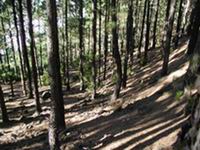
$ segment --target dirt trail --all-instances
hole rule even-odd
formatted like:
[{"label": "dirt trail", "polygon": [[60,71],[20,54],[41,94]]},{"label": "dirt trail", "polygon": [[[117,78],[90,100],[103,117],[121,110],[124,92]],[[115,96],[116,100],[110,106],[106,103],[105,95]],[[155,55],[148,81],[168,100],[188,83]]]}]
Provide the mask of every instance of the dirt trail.
[{"label": "dirt trail", "polygon": [[[63,149],[104,149],[108,150],[115,149],[133,149],[138,150],[142,149],[151,150],[170,149],[170,147],[175,141],[181,126],[187,119],[183,114],[183,112],[185,105],[185,101],[179,101],[175,99],[176,92],[181,89],[184,75],[187,69],[188,65],[187,59],[185,57],[186,42],[180,48],[172,52],[170,59],[170,74],[160,79],[160,71],[162,64],[161,58],[155,53],[160,53],[159,49],[155,51],[150,51],[150,64],[142,68],[134,67],[134,74],[129,78],[127,88],[122,90],[120,99],[115,102],[110,102],[110,94],[112,91],[112,84],[109,80],[105,81],[103,88],[99,89],[98,92],[100,96],[95,101],[90,100],[89,92],[80,93],[76,86],[73,87],[72,92],[64,93],[66,115],[65,115],[67,128],[65,132],[62,133],[61,137],[63,144]],[[34,111],[34,103],[32,99],[30,100],[16,97],[17,99],[7,101],[6,103],[9,112],[9,116],[13,120],[10,124],[5,126],[1,125],[0,134],[0,150],[9,149],[48,149],[47,138],[49,103],[48,101],[43,104],[43,112],[41,116],[35,116]],[[4,86],[5,95],[9,93],[9,88]],[[22,111],[25,117],[21,117]],[[22,100],[24,105],[22,107]],[[17,91],[17,85],[15,85]]]}]

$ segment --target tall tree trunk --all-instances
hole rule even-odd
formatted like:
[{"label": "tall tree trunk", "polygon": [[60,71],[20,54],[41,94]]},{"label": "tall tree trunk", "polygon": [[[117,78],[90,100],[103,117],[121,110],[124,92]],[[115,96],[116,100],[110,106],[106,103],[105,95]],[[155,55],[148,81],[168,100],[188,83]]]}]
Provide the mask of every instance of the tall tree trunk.
[{"label": "tall tree trunk", "polygon": [[148,0],[145,0],[144,8],[143,15],[142,23],[141,34],[138,48],[138,58],[142,57],[141,56],[141,51],[143,38],[144,32],[143,34],[145,25],[146,12],[146,9]]},{"label": "tall tree trunk", "polygon": [[42,80],[40,75],[40,71],[39,67],[40,69],[39,62],[39,57],[38,50],[36,44],[34,46],[35,59],[36,63],[37,73],[39,81],[39,85],[42,86]]},{"label": "tall tree trunk", "polygon": [[18,74],[19,73],[16,59],[16,55],[13,41],[13,35],[11,29],[10,19],[9,18],[9,22],[8,22],[10,30],[9,31],[9,36],[11,44],[12,54],[13,52],[13,57],[15,68],[15,74]]},{"label": "tall tree trunk", "polygon": [[[181,135],[179,139],[178,140],[182,143],[180,143],[182,148],[186,149],[197,150],[200,148],[199,137],[200,133],[200,129],[198,128],[200,124],[200,113],[199,115],[200,110],[199,83],[199,79],[200,53],[199,49],[200,47],[200,34],[199,30],[194,33],[194,29],[191,33],[191,37],[190,38],[194,37],[193,36],[192,34],[196,34],[196,32],[198,32],[197,39],[197,41],[195,42],[191,39],[190,40],[194,46],[194,51],[191,55],[190,60],[190,64],[188,68],[185,80],[186,80],[186,86],[189,85],[193,85],[193,89],[195,89],[197,90],[197,94],[194,95],[189,98],[193,100],[189,102],[188,101],[188,106],[192,106],[191,109],[189,116],[191,116],[190,117],[186,123],[190,125],[185,128],[183,126],[181,132],[180,130]],[[196,22],[195,20],[199,21],[200,18],[196,16],[200,16],[200,13],[197,13],[194,21]],[[199,9],[197,10],[200,10],[200,6],[197,2],[197,4],[195,7]],[[193,81],[191,81],[191,79],[196,79]]]},{"label": "tall tree trunk", "polygon": [[175,9],[176,0],[168,0],[166,16],[166,19],[164,31],[163,46],[163,63],[161,75],[163,76],[167,75],[168,71],[168,67],[169,57],[170,53],[171,41],[173,26],[174,19]]},{"label": "tall tree trunk", "polygon": [[105,2],[106,8],[105,12],[106,11],[105,17],[104,28],[105,28],[104,31],[104,72],[103,77],[105,81],[106,78],[107,65],[107,61],[108,47],[108,29],[109,15],[109,5],[110,7],[109,1],[107,1]]},{"label": "tall tree trunk", "polygon": [[96,28],[97,24],[97,0],[93,0],[93,21],[92,25],[93,41],[93,47],[92,62],[92,74],[93,84],[93,88],[92,99],[95,99],[96,95],[96,77],[97,73],[96,64],[96,55],[97,47],[96,49],[97,37],[96,33],[97,27]]},{"label": "tall tree trunk", "polygon": [[[6,37],[6,33],[4,24],[3,19],[4,18],[1,18],[1,22],[3,34],[4,47],[6,56],[7,63],[8,67],[8,71],[11,73],[12,72],[11,68],[9,55],[8,51],[8,47]],[[7,76],[10,76],[8,78],[10,86],[12,97],[14,97],[14,92],[13,83],[13,79],[12,75],[8,75],[7,73]]]},{"label": "tall tree trunk", "polygon": [[39,85],[37,86],[42,86],[42,79],[40,75],[41,75],[41,72],[40,67],[41,69],[40,64],[40,59],[39,61],[40,55],[40,50],[41,52],[40,48],[41,44],[40,41],[41,43],[40,32],[40,16],[38,16],[38,22],[39,36],[38,35],[39,41],[39,48],[35,45],[37,44],[34,44],[34,48],[35,58],[36,63],[37,73],[39,81]]},{"label": "tall tree trunk", "polygon": [[[65,25],[66,20],[65,19],[65,7],[66,6],[62,7],[62,12],[61,10],[62,18],[62,28],[60,29],[62,40],[62,53],[60,53],[61,63],[62,61],[62,68],[61,66],[62,70],[62,80],[64,85],[66,85],[66,43],[65,28],[66,28]],[[63,3],[66,1],[64,0],[63,0],[59,3]]]},{"label": "tall tree trunk", "polygon": [[69,44],[68,29],[68,0],[65,0],[65,29],[66,43],[66,84],[68,92],[70,89],[70,84],[69,69]]},{"label": "tall tree trunk", "polygon": [[[61,57],[62,67],[61,66],[62,70],[62,74],[63,72],[62,77],[63,83],[65,86],[66,82],[66,50],[65,45],[66,41],[65,43],[66,37],[65,39],[65,34],[64,30],[61,29],[62,43],[62,53],[60,57]],[[62,21],[62,26],[64,26],[64,24]],[[64,21],[64,16],[63,19]]]},{"label": "tall tree trunk", "polygon": [[0,85],[0,104],[1,108],[2,116],[3,123],[7,123],[9,120],[6,107],[3,93],[2,88]]},{"label": "tall tree trunk", "polygon": [[137,39],[137,32],[138,28],[139,24],[138,26],[139,22],[139,7],[138,9],[139,5],[139,0],[136,0],[135,8],[132,9],[135,9],[134,13],[133,28],[133,39],[132,48],[130,52],[130,65],[132,68],[134,61],[133,56],[134,50],[136,46],[135,46]]},{"label": "tall tree trunk", "polygon": [[182,21],[182,25],[183,23],[181,30],[182,34],[186,33],[185,32],[186,27],[188,18],[190,17],[188,17],[189,15],[189,10],[191,3],[191,1],[185,0],[184,0],[183,4],[184,4],[183,11],[183,15],[182,19],[183,17]]},{"label": "tall tree trunk", "polygon": [[70,61],[70,65],[71,64],[73,63],[74,53],[73,55],[72,42],[72,34],[69,30],[69,49],[70,55],[69,53],[70,58],[69,56],[70,60],[69,58]]},{"label": "tall tree trunk", "polygon": [[120,97],[119,96],[121,88],[122,80],[122,72],[121,63],[121,59],[119,51],[118,40],[117,23],[117,11],[116,0],[112,0],[111,2],[112,8],[112,24],[113,22],[112,31],[112,39],[113,47],[112,52],[113,50],[113,56],[115,60],[115,62],[117,66],[117,76],[116,83],[112,97],[112,100],[115,100]]},{"label": "tall tree trunk", "polygon": [[[39,50],[40,64],[39,75],[42,75],[44,71],[43,66],[43,55],[42,48],[43,50],[42,43],[42,36],[40,33],[39,38],[39,44],[40,42],[39,46]],[[39,26],[38,24],[39,32],[41,31],[41,24],[40,26],[41,22],[40,24],[40,19],[39,17],[38,22]]]},{"label": "tall tree trunk", "polygon": [[20,31],[21,43],[23,55],[25,68],[27,69],[28,86],[29,93],[28,93],[29,95],[28,96],[29,98],[33,98],[32,83],[32,79],[30,66],[28,57],[28,53],[26,43],[26,39],[24,27],[23,9],[22,4],[22,0],[18,0],[19,6],[19,13],[20,27]]},{"label": "tall tree trunk", "polygon": [[83,0],[80,0],[79,3],[80,7],[79,5],[79,47],[80,53],[79,51],[80,59],[79,65],[80,81],[80,90],[83,91],[84,89],[84,80],[83,76],[84,78],[83,61],[83,54],[84,44],[83,33],[84,35],[83,30],[83,20],[84,22],[83,18],[84,20],[83,15]]},{"label": "tall tree trunk", "polygon": [[98,69],[98,85],[100,85],[101,80],[100,75],[101,77],[101,35],[102,37],[101,30],[101,24],[102,26],[101,18],[102,20],[101,16],[102,15],[101,12],[102,14],[101,6],[102,2],[101,4],[101,0],[99,0],[99,50],[98,48],[99,52],[99,58],[98,62],[99,60]]},{"label": "tall tree trunk", "polygon": [[179,43],[180,36],[181,32],[182,20],[182,14],[183,14],[182,10],[183,6],[182,7],[183,3],[183,0],[180,0],[179,9],[178,18],[176,32],[175,44],[175,48],[177,48]]},{"label": "tall tree trunk", "polygon": [[122,83],[122,87],[124,88],[126,87],[127,77],[127,69],[129,58],[130,52],[132,52],[133,46],[133,0],[130,0],[129,2],[129,6],[127,19],[126,32],[126,52],[124,60],[124,67],[123,67],[124,69]]},{"label": "tall tree trunk", "polygon": [[157,4],[155,17],[153,31],[153,43],[152,48],[155,49],[157,40],[157,35],[156,37],[157,33],[157,30],[158,16],[160,8],[160,0],[157,0]]},{"label": "tall tree trunk", "polygon": [[36,110],[39,114],[42,111],[39,98],[38,83],[38,76],[36,64],[35,57],[35,51],[34,53],[35,43],[33,30],[32,17],[32,0],[27,0],[27,8],[29,23],[29,28],[30,44],[31,59],[32,65],[32,73],[34,86],[35,98],[36,106]]},{"label": "tall tree trunk", "polygon": [[89,56],[91,49],[91,28],[89,24],[88,31],[88,49],[87,53]]},{"label": "tall tree trunk", "polygon": [[150,28],[151,23],[150,20],[150,10],[151,6],[150,8],[151,2],[151,0],[148,0],[147,14],[146,27],[146,33],[145,44],[145,48],[143,61],[143,65],[147,65],[146,64],[148,60],[148,56],[147,55],[149,48],[149,42]]},{"label": "tall tree trunk", "polygon": [[50,148],[51,150],[60,149],[59,137],[58,136],[59,129],[63,129],[65,128],[64,109],[63,95],[62,90],[62,86],[60,68],[59,48],[58,35],[57,17],[57,13],[56,0],[46,0],[47,13],[48,17],[48,39],[49,43],[48,48],[48,61],[49,65],[48,67],[49,75],[51,82],[50,88],[51,90],[51,109],[50,113],[49,132],[49,140]]},{"label": "tall tree trunk", "polygon": [[191,30],[191,34],[190,41],[188,47],[187,53],[189,56],[193,54],[194,53],[195,45],[196,41],[197,43],[198,38],[200,23],[200,8],[199,10],[200,6],[200,0],[196,0],[198,1],[196,2],[194,10],[196,10],[193,12],[195,12],[194,16],[194,20],[190,20],[194,23],[192,23],[193,25],[191,26],[193,26]]},{"label": "tall tree trunk", "polygon": [[16,9],[15,4],[15,0],[11,0],[12,6],[13,16],[14,22],[16,33],[17,49],[19,54],[20,68],[21,74],[21,78],[22,90],[25,95],[27,95],[27,93],[25,81],[25,76],[24,78],[25,72],[24,70],[22,56],[20,46],[19,36],[19,32],[17,22]]},{"label": "tall tree trunk", "polygon": [[191,34],[193,27],[196,13],[198,10],[196,6],[196,5],[198,1],[191,1],[191,7],[195,9],[192,9],[189,19],[189,24],[187,26],[187,30],[186,28],[187,34],[189,37],[192,33]]},{"label": "tall tree trunk", "polygon": [[[40,53],[40,43],[41,45],[40,40],[41,42],[40,33],[40,13],[37,18],[38,20],[37,19],[38,23],[38,27],[39,31],[38,30],[39,36],[38,34],[39,43],[39,47],[37,47],[36,41],[34,45],[34,50],[36,63],[37,73],[39,81],[39,85],[37,86],[42,86],[42,81],[40,71],[40,59],[39,61]],[[35,3],[35,4],[40,2],[40,0],[36,0]],[[34,6],[33,4],[33,7],[36,7],[36,5]]]},{"label": "tall tree trunk", "polygon": [[[17,67],[18,69],[15,56],[15,51],[14,47],[13,38],[11,30],[9,30],[9,34],[11,42],[11,47],[13,54],[13,58],[15,66],[15,73],[19,72],[16,70],[18,70]],[[11,91],[13,98],[14,96],[14,89],[13,82],[13,78],[11,75],[10,79]],[[9,23],[9,28],[10,26],[10,21]]]}]

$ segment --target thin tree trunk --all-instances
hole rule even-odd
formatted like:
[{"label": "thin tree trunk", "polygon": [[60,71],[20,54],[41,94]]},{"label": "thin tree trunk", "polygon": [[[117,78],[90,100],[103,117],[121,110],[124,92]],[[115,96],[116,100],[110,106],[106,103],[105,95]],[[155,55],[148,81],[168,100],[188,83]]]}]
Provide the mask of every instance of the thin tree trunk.
[{"label": "thin tree trunk", "polygon": [[21,74],[21,78],[22,90],[25,95],[27,95],[27,93],[25,81],[25,77],[24,74],[25,76],[25,71],[23,65],[22,55],[20,47],[19,34],[19,32],[17,22],[16,9],[15,4],[15,0],[11,0],[12,5],[13,15],[14,22],[16,33],[17,45],[17,49],[19,54],[20,68]]},{"label": "thin tree trunk", "polygon": [[163,76],[167,75],[168,71],[168,67],[169,57],[170,53],[171,41],[173,26],[174,19],[175,9],[176,0],[168,0],[167,10],[166,15],[166,19],[164,31],[163,48],[163,63],[161,75]]},{"label": "thin tree trunk", "polygon": [[157,41],[157,35],[156,37],[157,33],[157,30],[158,16],[160,8],[160,0],[157,0],[157,5],[155,17],[153,31],[153,43],[152,48],[155,49]]},{"label": "thin tree trunk", "polygon": [[133,25],[133,39],[132,48],[130,52],[130,65],[132,68],[134,60],[133,59],[133,55],[135,47],[135,44],[137,39],[136,35],[137,36],[138,25],[139,21],[139,14],[138,16],[139,12],[139,8],[138,10],[139,4],[139,0],[136,0],[134,16]]},{"label": "thin tree trunk", "polygon": [[121,63],[121,59],[119,51],[118,40],[117,23],[117,11],[116,0],[112,0],[112,21],[113,25],[112,30],[112,34],[113,50],[112,48],[113,52],[113,56],[115,60],[115,62],[117,66],[117,75],[116,84],[114,88],[114,91],[112,96],[112,100],[115,100],[120,97],[119,96],[121,88],[122,80],[122,72]]},{"label": "thin tree trunk", "polygon": [[124,69],[122,83],[122,87],[124,88],[126,87],[127,77],[127,69],[129,58],[130,52],[132,51],[133,47],[132,48],[133,44],[132,46],[133,42],[133,0],[130,0],[129,2],[129,6],[127,19],[126,32],[126,52],[124,60],[124,67],[123,67]]},{"label": "thin tree trunk", "polygon": [[32,65],[32,73],[34,86],[35,98],[36,106],[36,110],[39,114],[42,111],[39,98],[38,83],[38,76],[36,64],[35,58],[35,54],[34,50],[35,46],[34,34],[33,30],[32,17],[32,0],[27,0],[27,8],[29,23],[29,28],[30,44],[31,59]]},{"label": "thin tree trunk", "polygon": [[192,0],[191,4],[192,2],[191,7],[194,7],[194,9],[192,9],[189,20],[189,24],[187,26],[187,30],[186,28],[187,32],[187,35],[190,36],[193,28],[195,17],[197,11],[198,11],[196,6],[197,2],[193,1]]},{"label": "thin tree trunk", "polygon": [[103,77],[105,81],[106,78],[107,65],[107,61],[108,47],[108,29],[109,15],[109,4],[110,6],[109,1],[107,1],[105,2],[106,8],[105,20],[104,24],[105,22],[104,26],[105,30],[104,28],[104,74]]},{"label": "thin tree trunk", "polygon": [[143,38],[144,32],[143,34],[144,30],[145,23],[146,13],[146,9],[148,0],[145,0],[144,8],[143,15],[143,19],[142,23],[141,34],[138,48],[138,58],[142,57],[141,56],[141,51]]},{"label": "thin tree trunk", "polygon": [[3,93],[2,88],[0,85],[0,104],[1,108],[2,116],[3,123],[7,123],[9,120],[6,107]]},{"label": "thin tree trunk", "polygon": [[70,55],[69,53],[70,58],[69,61],[70,59],[70,64],[74,63],[73,62],[74,54],[73,55],[72,42],[72,34],[69,30],[69,49]]},{"label": "thin tree trunk", "polygon": [[88,50],[87,54],[89,55],[91,50],[91,28],[89,24],[88,31],[89,29],[88,34]]},{"label": "thin tree trunk", "polygon": [[[63,84],[66,85],[66,39],[67,39],[65,35],[65,27],[66,29],[65,24],[66,20],[65,19],[65,7],[62,7],[62,13],[61,11],[62,15],[62,27],[64,27],[64,29],[60,29],[61,34],[62,38],[62,52],[60,56],[62,60],[61,59],[62,65],[62,74],[63,72],[62,76]],[[67,1],[63,0],[60,2],[63,3]]]},{"label": "thin tree trunk", "polygon": [[96,77],[97,73],[96,64],[96,53],[97,47],[96,49],[97,37],[96,32],[97,26],[96,28],[97,24],[97,0],[93,0],[93,24],[92,28],[93,32],[92,30],[93,36],[93,47],[92,62],[92,72],[93,86],[92,99],[95,99],[96,95]]},{"label": "thin tree trunk", "polygon": [[[39,47],[39,52],[40,62],[39,75],[42,75],[44,71],[43,70],[43,57],[42,48],[43,50],[42,43],[42,37],[41,36],[43,35],[39,35],[39,44],[40,42]],[[40,17],[39,19],[39,24],[38,22],[39,26],[38,24],[39,29],[39,33],[41,31],[40,22]]]},{"label": "thin tree trunk", "polygon": [[13,58],[15,66],[15,74],[18,74],[19,70],[18,69],[16,58],[16,55],[13,41],[13,35],[11,30],[11,26],[10,21],[9,19],[9,26],[10,30],[9,31],[9,35],[11,43],[11,47],[13,55]]},{"label": "thin tree trunk", "polygon": [[23,9],[22,4],[22,0],[18,0],[19,6],[19,13],[20,27],[20,31],[21,43],[23,55],[25,68],[27,69],[28,86],[29,93],[28,93],[29,95],[28,96],[29,98],[33,98],[32,83],[32,79],[30,66],[28,57],[28,53],[26,43],[26,39],[24,27]]},{"label": "thin tree trunk", "polygon": [[42,86],[42,80],[40,74],[40,72],[39,67],[40,69],[39,65],[39,61],[38,52],[37,53],[38,50],[36,46],[36,45],[35,43],[34,48],[35,58],[37,71],[39,81],[39,85]]},{"label": "thin tree trunk", "polygon": [[146,33],[145,44],[145,48],[143,61],[143,65],[146,65],[148,61],[148,56],[147,55],[149,48],[149,42],[150,28],[151,23],[150,20],[150,10],[151,0],[148,0],[147,14],[146,27]]},{"label": "thin tree trunk", "polygon": [[183,17],[181,18],[183,18],[182,23],[182,25],[183,23],[182,28],[181,30],[183,35],[185,32],[186,27],[188,18],[190,17],[188,17],[189,15],[189,10],[191,3],[192,2],[188,0],[184,0],[183,4],[184,3],[183,13]]},{"label": "thin tree trunk", "polygon": [[101,35],[102,37],[101,30],[101,24],[102,26],[101,17],[101,12],[102,14],[101,7],[101,3],[102,5],[101,0],[99,0],[99,50],[98,48],[99,52],[99,58],[98,62],[99,60],[98,69],[98,85],[100,85],[101,80],[100,76],[101,78]]},{"label": "thin tree trunk", "polygon": [[65,29],[66,43],[66,82],[68,92],[70,89],[70,84],[69,69],[69,44],[68,29],[68,0],[65,0]]},{"label": "thin tree trunk", "polygon": [[[38,55],[40,54],[36,53],[37,57],[36,59],[38,60],[36,60],[37,64],[37,68],[39,81],[39,87],[43,86],[42,85],[42,79],[40,75],[40,69],[39,60],[39,56]],[[37,52],[36,50],[35,52]]]},{"label": "thin tree trunk", "polygon": [[[6,33],[5,28],[3,20],[3,18],[1,18],[1,22],[3,34],[4,46],[6,57],[8,67],[8,71],[11,73],[12,72],[11,68],[9,55],[7,45],[6,35],[5,37]],[[13,81],[13,79],[12,75],[6,75],[9,76],[8,78],[10,85],[10,86],[12,97],[14,97]]]},{"label": "thin tree trunk", "polygon": [[189,56],[193,54],[194,52],[195,46],[198,39],[199,30],[200,26],[200,20],[199,22],[200,18],[200,8],[199,10],[200,6],[200,0],[198,0],[195,5],[194,11],[195,10],[196,10],[194,15],[193,28],[191,30],[191,35],[188,47],[188,49],[187,53]]},{"label": "thin tree trunk", "polygon": [[83,20],[84,22],[83,18],[84,20],[83,15],[83,0],[80,0],[79,3],[80,4],[79,8],[80,6],[79,11],[79,18],[80,16],[79,21],[79,48],[80,52],[79,53],[80,57],[79,55],[80,59],[79,65],[80,81],[80,90],[83,91],[85,87],[84,86],[84,80],[83,76],[84,78],[83,65],[83,52],[84,44],[83,33],[84,35],[83,30]]},{"label": "thin tree trunk", "polygon": [[183,0],[180,0],[179,10],[178,17],[177,25],[176,32],[175,44],[175,48],[177,48],[179,43],[180,36],[181,32],[182,20],[182,13],[183,15],[182,9],[183,5],[182,7],[183,3]]},{"label": "thin tree trunk", "polygon": [[[15,66],[15,73],[19,72],[17,71],[18,69],[17,70],[17,65],[15,55],[15,51],[13,42],[12,33],[10,29],[9,34],[11,42],[11,48],[13,53],[13,57]],[[14,89],[13,82],[13,78],[11,75],[10,80],[11,89],[12,97],[14,97]],[[11,71],[12,71],[12,70],[11,69]]]},{"label": "thin tree trunk", "polygon": [[60,68],[59,47],[58,37],[57,16],[56,0],[46,0],[47,13],[48,17],[48,38],[49,42],[48,49],[48,61],[49,65],[48,68],[49,72],[49,76],[51,81],[50,90],[51,88],[51,109],[50,113],[49,132],[49,142],[50,148],[51,150],[60,149],[59,137],[58,136],[59,129],[65,129],[64,110],[63,95],[62,90],[62,86]]}]

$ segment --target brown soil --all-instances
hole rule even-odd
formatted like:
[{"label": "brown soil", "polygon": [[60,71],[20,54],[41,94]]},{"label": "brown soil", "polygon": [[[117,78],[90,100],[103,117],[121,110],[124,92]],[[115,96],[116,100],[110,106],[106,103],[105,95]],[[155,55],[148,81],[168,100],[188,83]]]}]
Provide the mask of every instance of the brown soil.
[{"label": "brown soil", "polygon": [[[188,67],[188,62],[185,56],[186,43],[183,43],[179,49],[173,51],[170,57],[169,75],[161,78],[160,73],[162,63],[159,49],[149,51],[149,57],[150,63],[146,66],[142,68],[138,66],[131,68],[134,72],[129,79],[127,88],[122,90],[120,99],[114,102],[110,100],[110,94],[112,93],[113,85],[110,79],[112,72],[108,73],[108,80],[104,81],[102,86],[98,91],[99,97],[95,100],[91,100],[89,91],[81,92],[78,89],[78,84],[74,84],[71,92],[64,92],[65,112],[65,116],[67,128],[61,135],[62,143],[62,149],[102,149],[109,150],[114,149],[119,150],[128,149],[141,150],[139,149],[152,150],[164,150],[173,149],[172,145],[174,144],[181,126],[187,119],[184,115],[185,100],[176,100],[176,92],[181,90],[184,76]],[[3,86],[4,93],[6,98],[6,103],[11,121],[9,124],[0,124],[0,150],[7,150],[16,149],[23,150],[48,149],[48,125],[49,101],[42,102],[43,112],[38,117],[35,113],[35,109],[34,100],[21,97],[20,85],[15,83],[15,89],[16,97],[9,98],[10,91],[9,86]],[[48,87],[42,87],[40,91],[48,89]]]}]

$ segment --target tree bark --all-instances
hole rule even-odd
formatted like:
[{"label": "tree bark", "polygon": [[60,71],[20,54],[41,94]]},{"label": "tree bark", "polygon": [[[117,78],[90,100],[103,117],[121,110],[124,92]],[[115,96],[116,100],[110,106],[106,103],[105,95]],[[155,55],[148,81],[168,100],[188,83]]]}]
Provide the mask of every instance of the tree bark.
[{"label": "tree bark", "polygon": [[57,13],[56,0],[46,0],[47,13],[48,17],[48,39],[49,43],[48,48],[48,64],[49,62],[48,70],[51,83],[50,87],[51,91],[51,109],[50,113],[49,132],[49,141],[50,149],[52,150],[59,149],[60,145],[58,135],[59,129],[63,129],[65,128],[64,107],[61,78],[60,67],[59,49],[58,34],[57,17]]},{"label": "tree bark", "polygon": [[143,65],[146,65],[148,60],[148,56],[147,55],[149,48],[149,42],[150,28],[151,23],[150,20],[150,10],[151,6],[150,8],[151,2],[151,0],[148,0],[147,14],[146,27],[146,33],[145,44],[145,48],[143,61]]},{"label": "tree bark", "polygon": [[167,10],[166,15],[166,19],[164,31],[163,46],[163,63],[161,75],[163,76],[167,75],[168,71],[168,67],[169,57],[170,53],[171,41],[173,26],[174,19],[175,9],[176,0],[168,0]]},{"label": "tree bark", "polygon": [[124,69],[122,81],[122,87],[124,88],[126,87],[127,77],[127,70],[129,58],[130,52],[132,52],[133,46],[133,33],[134,35],[133,30],[133,0],[130,0],[129,2],[129,6],[127,19],[126,30],[126,51],[124,61],[124,67],[123,67]]},{"label": "tree bark", "polygon": [[[198,39],[195,44],[194,42],[195,48],[194,52],[190,58],[190,65],[187,71],[186,77],[185,80],[186,85],[184,86],[191,86],[192,84],[193,89],[197,89],[197,93],[188,98],[192,99],[190,100],[186,106],[190,106],[189,107],[186,107],[186,109],[187,114],[185,114],[190,116],[186,123],[182,126],[177,143],[177,147],[179,147],[180,144],[181,146],[182,148],[187,149],[196,150],[200,149],[200,145],[199,141],[200,135],[200,129],[198,128],[200,124],[200,97],[199,82],[200,78],[199,77],[200,55],[199,46],[200,48],[200,32],[198,32]],[[199,4],[198,9],[200,9],[200,5]],[[191,81],[192,78],[196,80]],[[195,32],[191,32],[192,35]]]},{"label": "tree bark", "polygon": [[2,116],[3,123],[7,123],[9,120],[6,107],[4,99],[3,90],[2,92],[2,88],[0,85],[0,104],[1,108]]},{"label": "tree bark", "polygon": [[88,48],[87,55],[89,55],[91,50],[91,28],[89,24],[88,31]]},{"label": "tree bark", "polygon": [[137,32],[138,28],[139,24],[138,26],[139,22],[139,0],[136,0],[135,8],[133,22],[133,39],[132,48],[130,52],[130,67],[132,67],[134,62],[134,55],[133,55],[135,47],[137,46],[135,45],[137,40]]},{"label": "tree bark", "polygon": [[158,20],[158,16],[160,8],[160,0],[157,0],[157,5],[155,18],[153,30],[153,43],[152,48],[155,49],[157,40],[156,41],[157,35],[156,37],[157,31],[157,26]]},{"label": "tree bark", "polygon": [[102,33],[101,35],[101,30],[102,20],[101,22],[102,19],[101,14],[102,16],[101,12],[102,14],[101,5],[102,4],[101,0],[99,0],[99,50],[98,48],[99,52],[99,57],[98,62],[99,60],[98,65],[98,85],[100,85],[101,80],[100,76],[101,78],[101,39]]},{"label": "tree bark", "polygon": [[144,8],[143,13],[143,19],[142,23],[141,34],[138,48],[138,58],[142,57],[141,56],[141,52],[142,44],[144,33],[143,34],[144,30],[145,23],[146,13],[146,9],[148,0],[145,0]]},{"label": "tree bark", "polygon": [[189,36],[191,36],[192,32],[191,34],[193,27],[196,13],[198,10],[195,8],[197,8],[196,5],[198,2],[199,1],[191,1],[191,8],[193,8],[191,12],[188,25],[187,24],[187,29],[186,29],[188,37]]},{"label": "tree bark", "polygon": [[38,74],[36,65],[35,54],[34,50],[35,46],[34,34],[33,30],[32,17],[32,0],[27,0],[27,8],[29,23],[29,28],[30,44],[30,51],[31,55],[32,69],[32,73],[34,86],[34,90],[35,94],[34,92],[36,106],[36,110],[39,114],[42,111],[40,103],[39,95],[38,86]]},{"label": "tree bark", "polygon": [[[4,24],[3,19],[4,18],[1,18],[1,22],[3,34],[4,47],[6,56],[7,63],[8,67],[8,71],[12,74],[12,72],[11,68],[9,55],[8,51],[8,47],[6,37],[6,33]],[[13,82],[13,75],[7,74],[10,86],[12,97],[14,97],[14,93]]]},{"label": "tree bark", "polygon": [[199,30],[200,26],[200,20],[199,22],[200,18],[200,8],[199,10],[200,6],[200,0],[198,0],[195,5],[195,9],[194,7],[195,12],[194,16],[194,20],[190,20],[194,23],[190,23],[194,25],[193,26],[191,30],[191,35],[188,47],[188,49],[187,53],[189,56],[193,54],[194,53],[195,45],[198,39]]},{"label": "tree bark", "polygon": [[19,54],[20,68],[21,74],[21,78],[22,90],[25,95],[27,95],[26,85],[25,82],[25,78],[24,76],[25,72],[24,70],[22,56],[20,46],[19,36],[19,32],[17,22],[17,17],[16,13],[15,0],[11,0],[13,15],[14,22],[16,33],[17,49]]},{"label": "tree bark", "polygon": [[69,69],[69,43],[68,28],[68,0],[65,0],[65,29],[66,43],[66,82],[68,92],[70,89],[70,84]]},{"label": "tree bark", "polygon": [[84,35],[83,28],[83,20],[84,22],[83,18],[84,20],[83,15],[83,0],[80,0],[79,3],[79,51],[80,49],[79,54],[80,60],[79,65],[80,81],[80,90],[83,91],[85,87],[84,86],[84,80],[83,76],[84,78],[83,61],[83,54],[84,44],[83,33]]},{"label": "tree bark", "polygon": [[95,99],[96,95],[96,77],[97,73],[96,64],[96,55],[97,47],[96,49],[97,37],[96,33],[97,27],[96,28],[97,24],[97,0],[93,0],[93,21],[92,25],[93,41],[93,46],[92,61],[92,72],[93,86],[92,99]]},{"label": "tree bark", "polygon": [[113,46],[112,50],[114,59],[115,59],[115,63],[117,66],[117,74],[116,85],[115,85],[113,94],[111,99],[114,100],[115,100],[120,97],[119,96],[121,88],[122,80],[122,72],[121,63],[121,59],[119,51],[118,40],[117,23],[117,11],[116,0],[112,0],[111,2],[112,6],[112,21],[113,25],[112,30],[112,40]]},{"label": "tree bark", "polygon": [[104,32],[104,72],[103,77],[105,81],[106,78],[107,65],[107,61],[108,47],[108,29],[109,15],[109,4],[110,6],[109,1],[107,1],[105,2],[106,8],[105,12],[106,10],[105,16],[104,29],[105,27]]},{"label": "tree bark", "polygon": [[[19,72],[16,70],[18,70],[17,67],[18,69],[15,56],[15,51],[14,47],[13,38],[11,30],[9,30],[9,34],[11,42],[11,47],[13,54],[13,58],[15,66],[15,73]],[[14,97],[14,89],[13,82],[13,78],[11,75],[10,80],[11,89],[12,97]],[[10,28],[10,23],[9,26]]]},{"label": "tree bark", "polygon": [[175,48],[177,48],[179,43],[179,41],[181,34],[180,36],[181,32],[182,20],[182,14],[183,14],[182,10],[183,6],[182,7],[183,3],[183,0],[180,0],[179,9],[178,18],[176,32],[175,44]]},{"label": "tree bark", "polygon": [[18,0],[19,6],[19,15],[20,27],[20,31],[21,43],[23,55],[25,68],[27,69],[27,75],[26,73],[28,80],[28,88],[29,92],[28,90],[29,94],[28,92],[29,95],[28,96],[29,98],[33,98],[32,83],[32,79],[30,66],[28,57],[28,53],[26,43],[26,39],[24,27],[23,9],[22,4],[22,0]]},{"label": "tree bark", "polygon": [[[43,55],[42,48],[43,50],[42,41],[42,35],[43,34],[39,34],[39,60],[40,58],[39,62],[40,60],[39,65],[39,75],[43,75]],[[41,25],[40,18],[38,18],[38,24],[39,32],[41,33]]]},{"label": "tree bark", "polygon": [[9,30],[10,28],[9,32],[9,36],[11,44],[12,54],[13,52],[13,57],[15,68],[15,74],[18,74],[19,73],[16,59],[16,55],[13,41],[13,35],[11,29],[10,18],[8,22],[9,26]]},{"label": "tree bark", "polygon": [[72,42],[72,34],[69,30],[69,54],[70,52],[69,57],[70,55],[69,59],[70,57],[69,61],[70,59],[70,64],[74,63],[73,62],[74,54],[73,55]]},{"label": "tree bark", "polygon": [[186,29],[187,21],[189,17],[188,17],[190,13],[189,14],[189,10],[191,3],[191,1],[185,0],[184,0],[183,4],[184,2],[183,15],[182,19],[183,18],[182,20],[182,25],[183,23],[181,30],[182,34],[184,34]]}]

